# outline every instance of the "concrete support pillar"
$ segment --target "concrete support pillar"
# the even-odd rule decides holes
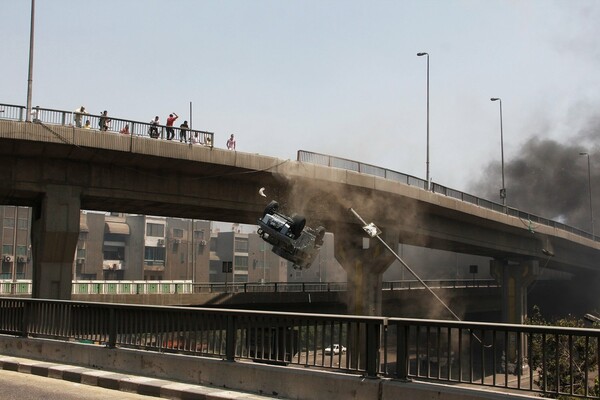
[[[396,258],[375,238],[368,238],[359,225],[347,225],[333,229],[334,235],[335,257],[347,273],[348,288],[347,293],[347,313],[357,315],[380,316],[382,311],[382,275]],[[394,249],[398,247],[399,234],[386,229],[381,237]]]
[[[79,233],[80,209],[80,190],[71,186],[49,185],[39,205],[35,206],[32,224],[32,251],[33,265],[32,298],[60,299],[71,299],[71,286],[73,265]]]
[[[359,225],[338,225],[333,228],[335,256],[347,273],[347,281],[348,285],[346,302],[348,314],[374,316],[382,316],[382,274],[391,264],[396,259],[377,238],[368,238]],[[360,350],[352,353],[352,358],[348,360],[350,366],[356,368],[368,368],[368,363],[377,363],[376,359],[367,360],[364,344],[373,348],[377,348],[381,332],[369,334],[365,326],[352,328],[348,333],[347,345]],[[381,237],[389,244],[392,249],[396,249],[399,241],[399,233],[391,233],[386,229]]]
[[[492,260],[490,263],[492,276],[502,285],[502,312],[503,322],[514,324],[522,324],[527,316],[527,288],[535,279],[539,273],[539,260],[521,260],[516,262],[504,260]],[[528,368],[527,351],[527,342],[524,336],[519,334],[512,334],[507,337],[506,352],[503,356],[504,359],[502,365],[508,372],[520,376]]]
[[[502,310],[503,322],[514,324],[522,324],[527,316],[527,287],[534,281],[538,274],[539,268],[539,260],[521,260],[516,262],[504,260],[492,260],[490,264],[492,276],[502,285]]]

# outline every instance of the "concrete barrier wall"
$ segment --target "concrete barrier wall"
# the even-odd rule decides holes
[[[460,400],[522,398],[534,398],[528,396],[417,382],[403,382],[386,379],[371,379],[355,375],[305,369],[301,367],[292,367],[269,365],[247,362],[233,362],[215,359],[173,354],[165,354],[129,349],[110,349],[97,345],[0,335],[0,355],[19,357],[138,375],[194,384],[207,385],[276,396],[287,399],[310,400],[374,400],[425,399]]]

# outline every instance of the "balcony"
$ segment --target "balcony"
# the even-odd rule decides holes
[[[124,269],[125,264],[123,260],[104,260],[103,263],[103,270],[120,270]]]

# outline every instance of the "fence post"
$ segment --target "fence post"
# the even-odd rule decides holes
[[[130,152],[134,151],[133,150],[133,138],[135,130],[135,123],[133,122],[131,123],[130,136]]]
[[[396,378],[405,380],[408,379],[408,372],[407,347],[408,325],[397,325],[397,342],[396,344],[397,348],[396,371]]]
[[[380,333],[380,330],[382,322],[380,321],[374,322],[370,321],[366,323],[367,327],[367,338],[366,364],[366,371],[368,377],[377,377],[378,369]]]
[[[230,361],[234,361],[235,357],[235,338],[236,334],[235,329],[235,316],[231,314],[228,314],[226,324],[226,348],[225,350],[226,360]]]
[[[109,310],[109,323],[108,332],[109,336],[107,344],[108,348],[115,348],[116,346],[116,337],[117,333],[116,322],[116,313],[115,308],[111,307]]]
[[[24,337],[28,337],[28,329],[30,324],[31,312],[31,302],[27,301],[23,301],[22,313],[21,326],[21,336]]]

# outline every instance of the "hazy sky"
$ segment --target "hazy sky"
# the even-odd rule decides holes
[[[299,148],[369,163],[425,178],[426,165],[426,58],[416,56],[416,52],[430,52],[430,163],[432,181],[464,191],[500,159],[499,104],[490,102],[490,97],[502,97],[505,160],[515,159],[528,139],[534,136],[572,145],[600,107],[600,0],[485,0],[361,1],[341,0],[295,1],[273,0],[216,1],[178,0],[36,0],[33,104],[49,108],[72,110],[83,104],[94,115],[105,109],[114,117],[146,121],[158,114],[163,122],[172,111],[189,120],[189,103],[193,102],[193,128],[216,132],[216,145],[222,147],[231,132],[237,136],[237,150],[295,160]],[[26,104],[31,0],[1,0],[0,29],[2,61],[0,65],[0,103]]]

